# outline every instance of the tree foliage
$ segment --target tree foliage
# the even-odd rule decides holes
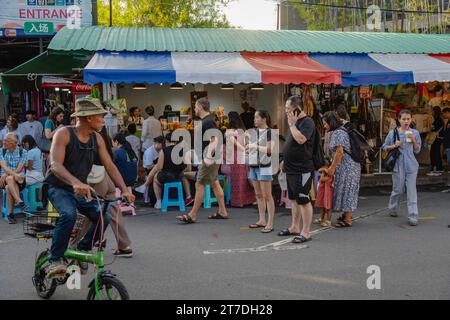
[[[231,0],[111,0],[113,3],[113,13],[112,22],[113,26],[144,26],[174,28],[188,27],[205,28],[222,28],[231,27],[221,9],[228,4]],[[98,0],[98,24],[108,26],[110,17],[109,0]]]
[[[409,13],[382,11],[381,16],[382,25],[387,22],[384,27],[389,29],[389,31],[399,32],[403,30],[405,32],[434,32],[445,33],[448,12],[447,8],[442,8],[444,12],[442,19],[438,19],[436,14],[426,13],[420,12],[438,12],[439,8],[439,1],[433,0],[308,0],[304,1],[298,0],[285,0],[297,10],[301,18],[306,24],[309,30],[317,30],[370,31],[366,30],[367,16],[366,9],[355,9],[351,7],[362,8],[366,8],[372,5],[376,5],[382,9],[394,10],[417,11],[416,13]],[[328,6],[309,5],[304,3],[324,4]],[[299,2],[305,2],[300,5]],[[403,20],[403,29],[402,26],[402,18]]]

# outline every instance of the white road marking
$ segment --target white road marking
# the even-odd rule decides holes
[[[289,238],[257,247],[253,248],[244,248],[230,249],[210,250],[206,250],[202,252],[206,255],[225,253],[239,253],[260,252],[264,252],[270,250],[282,251],[285,250],[291,250],[307,248],[309,246],[303,245],[292,246],[286,247],[280,247],[283,245],[288,243],[292,243],[293,237],[287,237]],[[370,213],[353,218],[353,221],[355,221],[363,219],[379,213],[384,211],[388,209],[388,207],[383,208]],[[311,232],[311,236],[316,235],[322,232],[330,230],[335,229],[335,227],[324,227]]]

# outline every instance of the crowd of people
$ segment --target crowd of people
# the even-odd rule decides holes
[[[357,208],[362,164],[352,158],[352,143],[349,133],[352,127],[344,108],[324,113],[322,118],[325,135],[323,139],[313,119],[306,114],[300,96],[292,96],[286,101],[285,112],[289,127],[282,152],[277,154],[278,137],[274,133],[269,113],[264,110],[255,110],[243,103],[244,113],[232,112],[228,114],[228,127],[220,139],[212,134],[210,139],[202,139],[200,150],[194,150],[192,142],[177,138],[171,133],[164,134],[159,120],[155,119],[153,106],[146,107],[147,119],[141,116],[139,108],[131,108],[125,131],[109,137],[105,129],[102,130],[102,141],[127,190],[137,186],[139,179],[146,185],[145,197],[157,210],[162,208],[162,193],[165,183],[182,182],[185,205],[193,205],[188,213],[177,216],[178,221],[189,224],[197,222],[204,197],[205,187],[209,185],[217,200],[218,208],[208,219],[229,219],[224,190],[218,179],[220,174],[225,176],[232,189],[230,202],[235,208],[255,204],[259,213],[257,220],[248,227],[260,228],[262,233],[272,233],[275,229],[275,204],[273,190],[273,180],[276,175],[283,176],[286,181],[287,196],[291,204],[292,218],[290,226],[278,232],[278,236],[294,236],[293,243],[303,243],[311,240],[311,224],[316,223],[323,227],[332,227],[332,211],[341,212],[333,226],[339,228],[352,227],[353,214]],[[0,187],[6,191],[9,224],[17,223],[13,213],[15,204],[25,210],[26,206],[19,193],[27,186],[43,182],[47,173],[51,174],[47,157],[53,140],[63,126],[70,142],[65,148],[76,156],[76,149],[80,148],[89,150],[99,143],[93,135],[87,144],[79,140],[75,131],[63,124],[64,110],[55,107],[43,124],[36,119],[35,111],[26,111],[26,121],[19,124],[16,115],[9,115],[4,129],[0,131],[0,164],[1,168]],[[408,201],[408,221],[411,226],[417,226],[419,213],[417,199],[416,182],[419,166],[415,156],[422,149],[422,142],[419,132],[411,127],[412,117],[410,111],[404,110],[399,113],[399,126],[389,132],[381,149],[387,151],[398,149],[400,154],[393,170],[393,188],[389,203],[392,217],[398,216],[401,196],[406,192]],[[446,108],[442,111],[435,109],[434,131],[437,135],[431,147],[431,166],[438,171],[443,171],[440,151],[443,144],[450,165],[450,108]],[[111,218],[119,244],[115,255],[132,256],[131,242],[125,229],[119,208],[113,204]],[[208,130],[218,129],[207,98],[201,98],[196,102],[194,113],[201,122],[201,138],[207,136]],[[91,183],[99,194],[112,199],[115,194],[114,180],[119,178],[102,174],[103,179]],[[74,168],[75,172],[83,169],[82,175],[95,175],[96,165],[92,168]],[[324,160],[317,164],[318,145],[323,148]],[[313,205],[322,211],[320,218],[313,220]],[[217,162],[218,150],[222,150],[223,157]],[[49,191],[49,198],[55,199],[59,196]],[[176,161],[173,154],[177,152],[182,161]],[[314,183],[316,175],[320,175],[317,186]],[[281,158],[276,162],[272,159],[275,154]],[[79,159],[78,165],[83,164],[85,160]],[[138,175],[141,168],[145,176]],[[100,161],[88,159],[88,163]]]

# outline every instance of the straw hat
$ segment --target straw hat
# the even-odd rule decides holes
[[[107,112],[103,107],[99,99],[96,98],[87,97],[76,100],[75,107],[75,113],[72,114],[71,117],[83,117],[102,114],[106,114]]]

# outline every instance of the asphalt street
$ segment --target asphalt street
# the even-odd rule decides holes
[[[111,229],[107,234],[106,262],[111,264],[107,268],[116,273],[126,286],[132,299],[183,299],[187,300],[208,299],[428,299],[450,299],[450,230],[447,226],[450,222],[450,193],[442,187],[428,188],[420,188],[419,205],[421,215],[419,227],[410,227],[407,222],[405,211],[397,218],[390,217],[385,209],[388,201],[389,188],[361,190],[359,207],[355,215],[356,220],[352,228],[340,229],[319,229],[316,225],[312,241],[303,246],[290,243],[290,238],[277,237],[277,231],[290,225],[290,212],[283,208],[277,208],[274,233],[266,234],[248,228],[249,224],[256,222],[257,212],[255,207],[229,209],[231,220],[208,220],[207,215],[213,213],[215,209],[202,210],[197,224],[184,225],[175,221],[176,211],[164,214],[147,207],[139,207],[137,216],[125,216],[126,226],[133,241],[134,257],[130,259],[120,258],[114,260],[112,253],[115,241]],[[21,224],[11,226],[0,220],[0,299],[38,299],[31,281],[34,261],[37,253],[49,246],[49,242],[40,242],[23,236]],[[92,267],[87,276],[82,277],[82,290],[70,290],[63,286],[59,287],[52,300],[85,299],[87,295],[87,286],[92,278]],[[369,290],[367,286],[367,268],[372,265],[379,266],[381,274],[381,289]]]

